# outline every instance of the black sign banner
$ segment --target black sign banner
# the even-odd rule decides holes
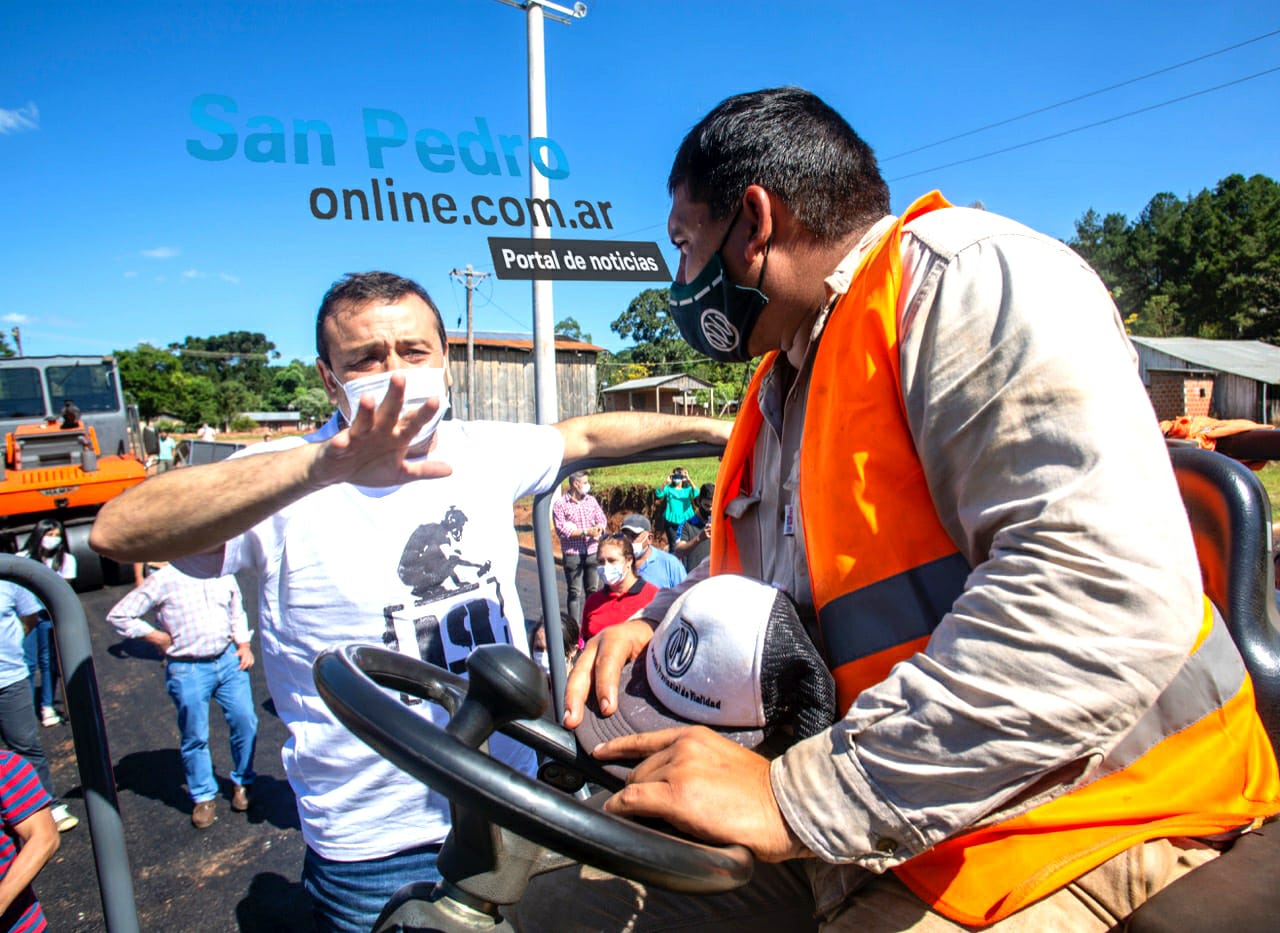
[[[488,239],[496,278],[518,280],[636,281],[671,282],[671,276],[656,242],[553,239],[531,239],[491,237]]]

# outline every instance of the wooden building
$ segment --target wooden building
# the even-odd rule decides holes
[[[647,411],[677,414],[704,414],[715,409],[714,388],[703,380],[680,373],[629,380],[603,389],[604,411]],[[700,406],[696,401],[694,393],[700,390],[710,390],[710,406]]]
[[[1138,353],[1140,372],[1158,419],[1169,420],[1182,415],[1248,419],[1262,423],[1280,423],[1280,348],[1260,341],[1214,340],[1188,337],[1154,338],[1131,336],[1131,341]]]
[[[533,339],[531,334],[487,332],[474,332],[473,339],[475,413],[467,411],[467,341],[465,332],[448,332],[449,367],[452,380],[451,405],[459,417],[468,420],[495,420],[532,423],[536,421]],[[555,343],[558,420],[597,412],[597,359],[603,348],[584,342],[557,337]]]

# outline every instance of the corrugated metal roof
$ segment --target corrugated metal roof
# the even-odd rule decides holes
[[[501,347],[524,350],[533,350],[533,337],[530,333],[473,331],[473,345],[480,346]],[[570,350],[599,353],[604,351],[604,348],[582,341],[574,340],[560,336],[555,336],[555,346],[556,350]],[[466,346],[466,332],[447,331],[449,346]]]
[[[671,382],[686,380],[702,388],[712,388],[709,384],[697,378],[681,373],[675,373],[666,375],[648,377],[630,380],[604,389],[603,392],[630,391],[639,390],[661,386]]]
[[[1203,368],[1238,376],[1269,384],[1280,384],[1280,348],[1260,341],[1233,341],[1184,337],[1156,338],[1131,336],[1130,340],[1136,345],[1149,348]]]

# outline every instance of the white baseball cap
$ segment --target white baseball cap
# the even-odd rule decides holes
[[[612,738],[676,726],[706,725],[745,747],[754,748],[779,727],[790,725],[798,739],[813,735],[830,725],[835,715],[834,679],[808,636],[788,595],[752,578],[722,574],[697,583],[675,600],[642,655],[622,670],[618,708],[610,717],[601,715],[593,692],[588,699],[583,721],[574,732],[587,751]]]

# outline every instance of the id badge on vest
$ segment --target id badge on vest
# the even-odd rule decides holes
[[[789,537],[793,537],[796,532],[795,504],[788,504],[784,506],[783,527],[783,534]]]

